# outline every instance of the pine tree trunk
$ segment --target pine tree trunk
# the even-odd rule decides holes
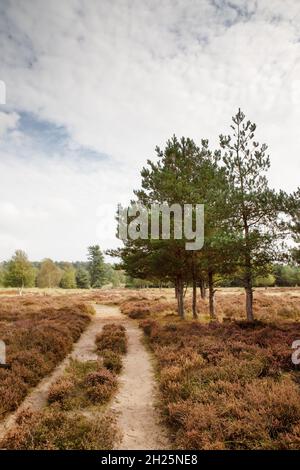
[[[184,308],[183,289],[183,282],[181,277],[180,275],[177,279],[177,295],[178,313],[179,315],[183,320],[184,316]]]
[[[192,306],[193,318],[196,319],[198,318],[197,307],[197,282],[195,276],[193,279],[193,285],[192,302]]]
[[[252,282],[251,271],[249,270],[246,275],[245,283],[246,303],[246,311],[247,319],[249,322],[253,322],[254,320],[253,307],[253,289]]]
[[[202,299],[204,300],[206,297],[206,290],[205,283],[204,279],[200,279],[199,283],[200,285],[200,294]]]
[[[247,319],[250,323],[254,321],[253,306],[253,285],[252,276],[251,255],[250,250],[247,246],[247,250],[245,258],[246,271],[245,276],[245,281],[246,303],[246,313]],[[249,231],[247,224],[245,224],[245,231],[246,245],[248,245]]]
[[[209,311],[211,321],[216,319],[215,313],[214,294],[215,294],[213,280],[213,275],[212,271],[209,271],[208,276],[209,297]]]

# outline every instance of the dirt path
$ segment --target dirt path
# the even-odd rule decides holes
[[[19,412],[27,408],[39,410],[46,406],[48,393],[51,386],[64,372],[69,363],[71,358],[82,361],[97,360],[97,355],[95,351],[95,337],[101,330],[104,324],[116,321],[121,323],[126,327],[128,338],[128,352],[124,358],[124,364],[123,371],[120,377],[120,385],[119,390],[111,406],[112,412],[116,415],[122,436],[121,442],[117,448],[122,450],[129,449],[133,450],[142,449],[167,449],[169,445],[164,431],[157,420],[157,413],[154,407],[155,393],[155,383],[149,355],[141,341],[142,334],[135,322],[122,315],[118,307],[101,305],[95,305],[96,313],[91,322],[74,347],[72,352],[56,367],[52,373],[41,381],[24,400],[17,410],[0,423],[0,440],[15,423],[16,417]]]
[[[158,413],[155,409],[154,404],[156,393],[154,375],[149,354],[146,350],[142,342],[142,332],[137,326],[135,322],[120,314],[118,307],[110,307],[109,311],[113,311],[119,314],[119,320],[126,328],[128,339],[128,351],[123,360],[124,367],[120,379],[120,384],[119,391],[112,404],[112,410],[117,414],[119,427],[122,434],[122,439],[118,449],[123,450],[135,450],[144,449],[148,450],[161,449],[169,449],[169,444],[165,432],[158,420]],[[99,306],[100,309],[108,312],[106,307]]]

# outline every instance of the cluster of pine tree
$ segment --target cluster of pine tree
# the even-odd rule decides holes
[[[270,161],[265,144],[261,145],[255,140],[256,125],[245,118],[241,110],[232,118],[231,135],[219,135],[220,148],[214,151],[210,150],[208,140],[202,140],[199,146],[189,138],[178,139],[174,136],[168,141],[164,150],[156,148],[156,162],[148,161],[148,166],[141,171],[142,184],[140,189],[135,191],[135,202],[150,208],[152,204],[181,204],[205,204],[205,238],[204,247],[197,251],[189,251],[185,250],[186,238],[176,239],[173,234],[170,240],[156,239],[128,239],[119,250],[110,250],[110,254],[121,258],[121,266],[131,277],[158,282],[174,282],[179,315],[184,318],[184,290],[187,285],[193,285],[193,316],[197,318],[197,287],[200,286],[202,295],[208,285],[211,319],[215,317],[214,295],[216,281],[221,278],[238,278],[245,289],[247,319],[253,322],[253,289],[256,278],[269,276],[273,263],[285,262],[291,254],[286,243],[293,231],[299,244],[299,191],[293,194],[288,194],[283,191],[276,191],[269,186],[266,174],[270,166]],[[294,250],[293,255],[299,259],[299,250]]]

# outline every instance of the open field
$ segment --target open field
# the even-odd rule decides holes
[[[298,321],[300,318],[300,288],[256,288],[254,295],[254,311],[256,320],[269,321]],[[144,318],[150,315],[161,320],[167,315],[174,315],[177,321],[177,307],[173,289],[145,289],[141,291],[130,291],[131,295],[126,291],[127,300],[121,301],[121,308],[124,313],[128,313],[131,317],[140,318]],[[218,321],[224,321],[245,319],[245,297],[243,289],[239,288],[219,288],[215,294],[216,314]],[[199,321],[209,321],[209,309],[207,300],[202,300],[199,295],[197,304]],[[186,319],[192,319],[191,306],[191,289],[188,289],[185,298]],[[111,295],[108,290],[106,294],[108,301]]]
[[[0,369],[1,381],[0,391],[2,419],[15,410],[43,377],[47,377],[72,349],[75,342],[81,337],[84,352],[76,353],[76,345],[71,363],[47,390],[47,402],[41,409],[22,411],[0,445],[5,448],[15,449],[38,448],[61,449],[90,448],[141,448],[151,437],[143,435],[146,422],[153,435],[163,434],[155,420],[161,420],[167,431],[167,437],[148,445],[187,449],[300,449],[300,380],[298,368],[291,362],[292,342],[300,338],[300,289],[256,289],[254,309],[257,322],[252,325],[244,321],[244,292],[240,289],[219,289],[216,295],[216,309],[219,322],[209,323],[207,300],[198,299],[198,321],[193,321],[191,311],[191,291],[187,291],[185,298],[187,317],[184,321],[177,316],[173,289],[154,289],[132,290],[121,289],[76,291],[71,290],[25,291],[22,297],[16,292],[2,293],[0,307],[0,337],[7,345],[7,360],[12,369]],[[151,370],[146,352],[137,333],[139,323],[148,348],[154,358],[155,376]],[[148,402],[157,402],[158,410],[155,418],[153,408],[148,409]],[[139,394],[139,406],[136,405],[137,390]],[[84,336],[87,329],[94,332]],[[96,304],[97,318],[93,313]]]

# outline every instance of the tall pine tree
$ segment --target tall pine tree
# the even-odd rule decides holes
[[[90,275],[91,285],[94,288],[101,288],[105,282],[105,273],[104,258],[99,245],[96,245],[88,247],[88,270]]]

